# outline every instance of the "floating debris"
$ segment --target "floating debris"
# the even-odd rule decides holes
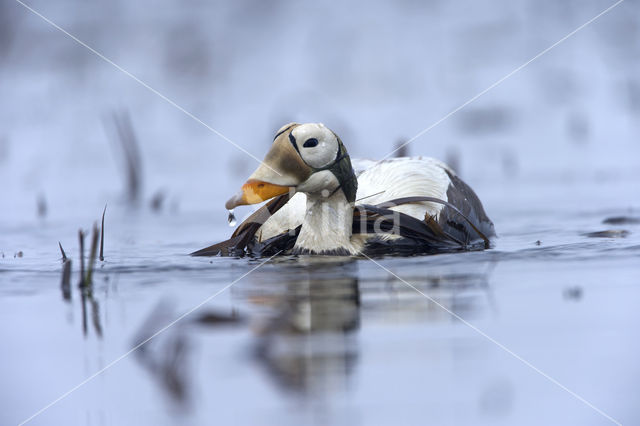
[[[640,217],[620,216],[615,216],[604,219],[602,223],[604,224],[617,225],[636,224],[640,224]]]
[[[588,233],[582,234],[582,235],[593,238],[625,238],[631,233],[626,230],[605,230],[603,231],[594,232]]]
[[[14,258],[21,258],[23,257],[23,253],[22,251],[18,251],[18,252],[14,254]]]
[[[201,314],[194,319],[193,322],[209,326],[229,326],[241,324],[245,323],[245,319],[239,315],[235,310],[230,314],[222,313],[213,311],[209,311]]]
[[[577,301],[581,299],[583,294],[583,289],[579,286],[571,286],[573,287],[568,287],[564,289],[563,293],[563,297],[568,300],[572,300]]]

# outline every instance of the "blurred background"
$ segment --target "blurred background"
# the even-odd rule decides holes
[[[21,422],[202,301],[209,301],[174,327],[32,420],[32,424],[346,424],[582,424],[637,423],[640,344],[637,338],[640,267],[640,2],[626,0],[443,121],[446,116],[611,6],[613,0],[398,0],[393,2],[225,1],[28,0],[39,16],[16,0],[0,0],[0,361],[0,425]],[[448,162],[479,196],[500,235],[491,251],[408,258],[384,258],[379,262],[607,414],[580,401],[370,261],[364,260],[283,259],[271,263],[224,290],[259,263],[256,259],[190,258],[186,254],[230,236],[224,204],[259,163],[224,139],[228,139],[261,160],[279,127],[291,121],[324,123],[341,137],[353,158],[381,159],[404,141],[439,123],[407,146],[407,154],[432,156]],[[99,219],[106,203],[105,260],[97,263],[92,287],[80,287],[78,233]],[[59,241],[72,261],[70,281],[61,276]],[[45,19],[87,44],[82,46]],[[251,209],[236,211],[240,220]]]
[[[614,3],[600,0],[534,1],[422,1],[329,3],[237,1],[58,1],[54,3],[36,0],[30,3],[36,10],[261,160],[279,126],[291,121],[325,123],[342,137],[353,157],[382,158],[399,142],[417,134]],[[138,147],[139,201],[149,203],[155,194],[177,209],[215,211],[215,219],[224,218],[223,202],[256,166],[257,162],[151,91],[12,0],[0,1],[0,179],[5,182],[1,220],[25,220],[36,214],[38,201],[46,203],[48,215],[60,218],[125,196],[128,184],[127,169],[113,117],[127,115]],[[639,168],[640,98],[640,9],[636,1],[627,1],[407,146],[411,155],[427,155],[450,161],[471,184],[487,179],[499,181],[530,177],[550,185],[575,180],[624,178]],[[499,193],[500,202],[512,202],[513,193]]]

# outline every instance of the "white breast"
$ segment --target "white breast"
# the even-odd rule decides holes
[[[447,171],[453,173],[445,164],[435,159],[426,157],[403,157],[385,160],[379,163],[371,160],[352,159],[352,164],[358,178],[358,187],[356,199],[356,204],[378,204],[391,200],[404,197],[421,196],[433,197],[445,200],[450,181]],[[306,208],[306,195],[298,192],[291,200],[271,217],[261,228],[257,235],[260,240],[264,240],[296,227],[302,223]],[[397,206],[392,209],[423,220],[426,214],[437,215],[443,207],[440,203],[421,202]]]

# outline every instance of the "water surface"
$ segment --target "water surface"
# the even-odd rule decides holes
[[[607,419],[512,355],[516,354],[619,421],[630,424],[639,417],[633,403],[640,374],[636,326],[638,320],[640,225],[602,225],[605,217],[628,214],[627,209],[534,212],[502,211],[493,215],[500,235],[493,249],[481,252],[375,259],[415,289],[368,259],[283,257],[259,265],[267,259],[191,258],[185,253],[206,243],[200,230],[210,228],[213,218],[199,214],[154,215],[116,206],[107,213],[105,262],[99,263],[91,297],[83,301],[77,285],[77,253],[74,224],[41,222],[33,232],[6,226],[2,229],[4,254],[0,264],[0,334],[4,342],[0,370],[4,383],[0,392],[3,424],[17,423],[28,417],[203,301],[209,301],[32,420],[32,424],[119,424],[135,422],[168,424],[235,423],[297,424],[306,423],[357,424],[395,423],[418,424],[605,424]],[[61,264],[56,244],[60,238],[75,266],[70,300],[66,300],[60,286]],[[622,227],[631,233],[625,238],[591,238],[585,233]],[[505,346],[507,351],[459,319],[462,319]],[[216,234],[230,233],[221,216]],[[238,279],[231,287],[211,297]]]

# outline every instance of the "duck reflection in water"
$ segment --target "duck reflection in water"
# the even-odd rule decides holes
[[[275,385],[286,393],[302,397],[328,395],[350,390],[350,383],[360,361],[360,340],[370,336],[362,336],[359,330],[362,322],[368,319],[376,324],[395,324],[402,329],[416,326],[428,330],[431,325],[457,321],[451,314],[429,300],[412,288],[367,262],[342,258],[303,258],[279,259],[261,268],[230,289],[233,301],[230,313],[214,310],[198,311],[139,349],[138,359],[152,374],[171,399],[183,405],[189,401],[190,388],[200,382],[191,362],[190,349],[208,339],[206,335],[215,330],[237,330],[232,334],[239,335],[248,327],[251,331],[250,347],[243,349],[250,354],[250,362],[267,375]],[[416,258],[403,260],[401,266],[406,280],[450,311],[466,319],[473,319],[486,314],[491,307],[488,278],[494,262],[471,262],[464,266],[422,261]],[[136,338],[138,343],[157,331],[158,325],[168,323],[177,316],[172,308],[165,305],[156,309]],[[425,350],[441,351],[441,346],[418,346]],[[235,351],[235,347],[226,347],[226,353]],[[213,350],[219,355],[221,348],[217,345]]]
[[[276,265],[276,269],[264,268],[259,270],[248,279],[251,284],[232,288],[234,296],[253,306],[252,327],[257,336],[254,348],[254,358],[282,389],[302,395],[315,395],[349,389],[351,375],[357,370],[361,347],[360,324],[367,320],[379,323],[398,323],[399,328],[419,323],[425,326],[458,321],[442,307],[466,319],[473,319],[491,312],[492,302],[488,278],[494,266],[493,261],[470,262],[465,265],[431,262],[425,266],[424,258],[404,259],[401,264],[404,273],[414,289],[368,262],[361,262],[339,258],[298,258],[296,264]],[[415,290],[419,289],[443,306],[436,305]]]
[[[250,302],[266,307],[269,312],[264,316],[256,318],[253,326],[258,336],[254,351],[255,358],[283,389],[299,393],[317,393],[345,387],[358,357],[356,333],[360,325],[360,294],[355,263],[342,260],[338,264],[327,265],[323,262],[310,265],[299,271],[291,271],[283,282],[281,274],[277,277],[266,274],[256,274],[255,280],[262,283],[249,289],[247,297]],[[280,283],[267,283],[279,279]]]

